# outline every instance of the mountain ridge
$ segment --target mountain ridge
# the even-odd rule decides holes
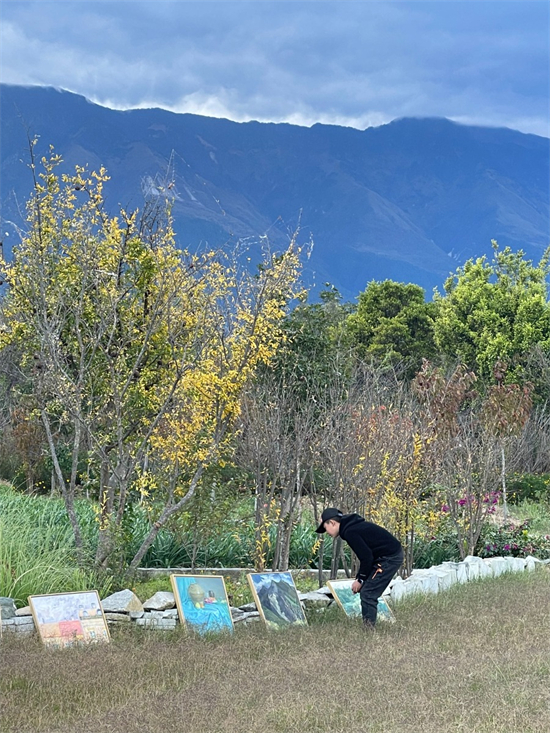
[[[82,96],[49,88],[0,85],[0,150],[2,169],[0,197],[4,222],[18,215],[14,203],[26,199],[32,185],[27,170],[19,161],[29,155],[27,135],[40,135],[41,155],[51,142],[69,169],[76,164],[106,167],[112,179],[106,191],[111,205],[141,206],[144,195],[160,195],[163,181],[170,179],[178,239],[189,248],[205,242],[214,247],[242,238],[254,241],[267,235],[276,245],[283,245],[299,224],[302,238],[312,237],[315,244],[307,266],[309,280],[319,286],[328,280],[348,298],[354,297],[374,278],[416,282],[428,290],[443,283],[444,279],[468,258],[490,253],[493,238],[538,260],[550,240],[550,140],[508,129],[465,126],[442,118],[403,118],[367,130],[320,124],[304,127],[282,123],[238,122],[153,108],[119,111],[96,105]]]

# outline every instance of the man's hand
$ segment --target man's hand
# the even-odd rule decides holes
[[[351,589],[354,594],[358,593],[361,589],[362,585],[362,582],[356,579],[357,580],[354,580],[352,584]]]

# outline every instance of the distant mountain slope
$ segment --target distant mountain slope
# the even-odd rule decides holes
[[[315,245],[307,267],[318,286],[329,280],[348,298],[354,298],[370,280],[387,278],[415,282],[430,290],[467,258],[490,252],[490,240],[522,249],[536,261],[550,241],[550,140],[509,130],[462,126],[443,119],[403,119],[364,131],[320,124],[307,128],[284,124],[240,123],[155,109],[120,112],[94,105],[81,96],[49,88],[0,85],[0,151],[2,172],[0,194],[3,220],[14,221],[19,217],[17,206],[30,192],[27,135],[39,135],[41,155],[53,144],[68,166],[86,163],[95,168],[103,164],[113,178],[106,192],[111,205],[142,206],[143,195],[156,196],[163,180],[170,180],[179,242],[192,247],[206,241],[213,247],[244,236],[256,240],[265,233],[278,244],[287,240],[299,222],[303,238],[312,235]],[[4,244],[14,241],[13,229]]]

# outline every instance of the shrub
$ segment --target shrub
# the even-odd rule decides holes
[[[456,532],[439,532],[436,536],[432,536],[428,538],[418,537],[415,538],[413,549],[413,563],[415,568],[428,568],[446,561],[460,561]]]
[[[482,531],[476,549],[476,554],[482,557],[493,557],[510,555],[520,557],[532,555],[540,559],[550,559],[550,535],[540,535],[530,532],[530,520],[526,520],[518,524],[510,522],[501,526],[493,525],[486,525]]]
[[[510,502],[517,504],[525,500],[540,502],[550,503],[550,474],[515,474],[507,481],[508,497]]]

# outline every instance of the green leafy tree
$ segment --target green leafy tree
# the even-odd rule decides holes
[[[425,301],[424,291],[419,285],[399,283],[389,280],[381,282],[372,281],[360,295],[356,312],[347,317],[347,330],[356,354],[363,359],[372,357],[390,364],[402,363],[406,366],[408,375],[412,376],[420,367],[423,358],[432,358],[435,352],[434,333],[434,321],[436,313],[436,304]]]
[[[350,371],[350,355],[349,342],[345,328],[346,320],[352,309],[352,304],[342,303],[340,293],[334,288],[327,285],[327,289],[320,293],[320,303],[300,302],[287,316],[282,324],[283,338],[281,346],[268,370],[270,374],[276,374],[287,389],[291,389],[299,400],[317,398],[318,390],[325,390],[333,381],[335,373],[343,375]]]
[[[522,251],[512,252],[509,247],[499,251],[497,242],[493,241],[493,257],[490,262],[486,257],[470,260],[445,282],[445,295],[436,294],[437,314],[435,321],[435,341],[440,352],[454,364],[458,359],[484,379],[490,379],[494,364],[501,360],[511,365],[506,378],[512,381],[519,376],[521,358],[537,345],[545,352],[550,351],[550,308],[548,297],[549,251],[545,253],[537,266],[526,260]]]

